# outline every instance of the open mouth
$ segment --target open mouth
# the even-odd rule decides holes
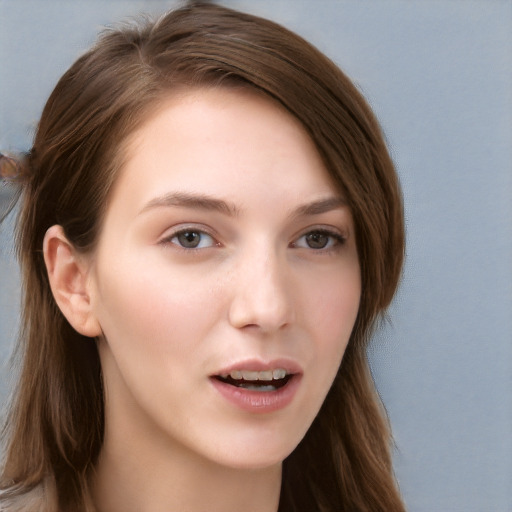
[[[301,383],[303,374],[302,370],[296,363],[287,361],[275,362],[272,366],[256,361],[242,362],[237,368],[232,367],[210,377],[213,386],[229,403],[244,411],[254,414],[267,414],[286,408],[293,400],[296,395]]]
[[[233,371],[229,374],[223,374],[214,376],[214,378],[226,384],[251,391],[268,392],[276,391],[284,387],[292,379],[293,375],[285,370],[279,368],[277,369],[264,371],[260,372],[256,371],[243,371],[237,370]]]

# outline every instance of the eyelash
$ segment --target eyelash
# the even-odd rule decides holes
[[[173,245],[184,251],[196,251],[222,245],[216,241],[213,235],[202,229],[191,227],[185,227],[174,232],[160,241],[161,245]],[[325,229],[313,229],[303,234],[289,245],[293,248],[299,248],[310,249],[315,252],[324,253],[338,249],[346,243],[346,237],[336,232]],[[185,247],[180,243],[173,242],[176,237],[187,234],[200,235],[201,239],[205,236],[211,238],[212,243],[206,247]],[[307,245],[303,246],[298,245],[298,241],[309,235],[317,235],[324,236],[330,239],[324,247],[319,247],[315,248]],[[200,238],[199,245],[203,242]]]
[[[320,252],[324,253],[330,251],[338,249],[346,243],[346,237],[336,232],[326,229],[314,229],[305,233],[299,237],[296,241],[292,243],[292,247],[301,248],[297,246],[297,241],[310,235],[318,235],[327,237],[330,239],[327,243],[327,246],[316,248],[308,246],[302,248],[308,248],[316,252]]]
[[[163,239],[160,243],[163,245],[172,245],[186,251],[196,251],[212,247],[218,246],[221,244],[215,240],[214,236],[203,229],[200,229],[192,226],[179,229]],[[178,243],[172,241],[181,235],[184,235],[188,233],[191,234],[199,234],[202,239],[205,235],[210,238],[211,238],[212,242],[208,247],[185,247]],[[199,244],[202,243],[200,239]]]

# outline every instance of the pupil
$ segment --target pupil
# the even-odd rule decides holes
[[[187,231],[179,234],[178,237],[179,242],[183,247],[190,248],[195,248],[199,245],[200,237],[199,233],[195,232],[191,232]]]
[[[328,236],[322,233],[311,233],[307,235],[306,234],[306,238],[308,246],[312,248],[319,249],[325,248],[328,242]]]

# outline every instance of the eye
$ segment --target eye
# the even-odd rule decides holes
[[[303,235],[291,245],[296,248],[307,248],[317,250],[333,248],[344,243],[345,239],[343,236],[337,233],[326,230],[313,230]]]
[[[185,249],[199,249],[211,247],[218,245],[212,236],[202,231],[195,229],[184,229],[175,233],[163,241],[165,243],[171,243],[176,245]]]

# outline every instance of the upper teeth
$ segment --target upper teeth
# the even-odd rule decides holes
[[[220,376],[223,378],[227,378],[228,376],[235,380],[257,381],[259,380],[266,381],[282,379],[289,373],[281,368],[276,369],[263,371],[258,372],[258,371],[235,370],[227,374],[221,374]]]

